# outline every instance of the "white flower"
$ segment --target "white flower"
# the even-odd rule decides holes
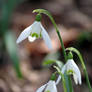
[[[29,41],[32,42],[36,40],[38,38],[42,37],[43,38],[45,42],[49,49],[50,48],[51,50],[52,47],[51,40],[48,34],[40,22],[36,21],[34,23],[25,29],[24,30],[20,35],[17,40],[16,43],[19,43],[25,39],[28,38]]]
[[[63,67],[61,71],[64,75],[64,73],[65,71],[70,74],[73,74],[73,78],[76,84],[78,84],[79,82],[80,86],[82,82],[81,81],[81,75],[80,71],[78,67],[74,61],[73,59],[69,59],[65,65]],[[56,82],[56,86],[58,84],[61,79],[61,76],[59,76]]]
[[[57,92],[57,90],[56,86],[55,81],[50,80],[47,84],[44,85],[39,88],[38,89],[36,92]]]

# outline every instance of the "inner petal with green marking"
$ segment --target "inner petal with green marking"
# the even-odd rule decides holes
[[[75,72],[73,70],[69,70],[68,69],[67,74],[73,74]]]
[[[39,38],[39,34],[35,33],[32,33],[31,36],[34,37]]]
[[[46,92],[50,92],[48,89]]]

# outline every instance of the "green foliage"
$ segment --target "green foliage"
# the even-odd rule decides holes
[[[42,62],[44,63],[42,65],[44,66],[51,65],[56,62],[54,61],[56,60],[47,60]]]
[[[79,43],[83,43],[85,40],[90,41],[91,41],[92,37],[92,34],[89,32],[83,32],[79,35],[78,39]]]
[[[59,58],[60,54],[59,52],[55,52],[47,54],[43,61],[43,65],[51,64],[55,63],[55,61]]]
[[[22,76],[19,65],[19,60],[17,55],[16,44],[15,45],[16,42],[13,34],[9,29],[10,21],[12,14],[12,13],[14,10],[16,6],[20,1],[21,0],[0,0],[1,4],[1,8],[0,6],[1,10],[0,25],[0,36],[2,40],[2,42],[1,42],[4,46],[6,49],[3,50],[7,50],[8,53],[10,57],[15,69],[18,76],[18,77],[22,77]]]
[[[5,31],[6,33],[7,31],[9,24],[12,13],[18,2],[17,1],[19,0],[6,0],[8,1],[3,0],[2,2],[1,13],[1,17],[2,15],[1,20],[1,30],[0,34],[1,36],[4,35]]]
[[[58,52],[54,52],[56,53],[51,53],[46,56],[43,61],[42,65],[45,66],[52,66],[50,65],[55,64],[61,69],[62,65],[63,67],[63,62],[58,60],[59,56],[60,58],[60,53]]]
[[[18,59],[16,46],[14,37],[13,33],[12,33],[8,31],[7,32],[4,36],[5,45],[8,52],[13,63],[15,69],[19,78],[23,77],[22,76],[19,66],[19,60]]]
[[[49,66],[55,63],[60,69],[63,67],[63,62],[58,60],[48,60],[43,62],[43,66]]]

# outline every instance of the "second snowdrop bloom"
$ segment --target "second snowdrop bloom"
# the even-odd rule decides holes
[[[28,38],[29,41],[32,42],[36,40],[37,38],[41,38],[41,36],[44,40],[49,49],[53,48],[52,47],[51,40],[48,34],[42,25],[40,21],[35,21],[34,23],[25,29],[24,30],[20,35],[17,40],[16,43],[19,43],[25,39]]]
[[[72,74],[73,76],[73,78],[76,84],[78,84],[79,82],[80,86],[82,82],[81,81],[81,75],[80,71],[78,67],[74,61],[73,59],[68,59],[67,63],[64,65],[61,71],[63,74],[66,72],[69,74]],[[59,76],[56,82],[57,85],[61,79],[61,76]]]
[[[57,92],[57,90],[56,86],[55,81],[51,80],[46,84],[44,85],[39,88],[38,88],[36,92]]]

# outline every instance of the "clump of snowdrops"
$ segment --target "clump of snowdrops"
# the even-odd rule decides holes
[[[71,74],[73,77],[73,79],[75,83],[75,85],[80,85],[81,87],[82,83],[82,79],[81,72],[78,66],[75,62],[75,60],[73,58],[73,54],[72,52],[76,53],[80,60],[82,68],[84,72],[86,79],[89,90],[89,92],[92,92],[92,90],[88,76],[88,74],[85,66],[84,61],[81,54],[80,53],[76,48],[71,47],[65,48],[59,31],[57,26],[51,14],[51,13],[46,10],[42,9],[37,9],[33,11],[33,13],[37,13],[34,23],[30,25],[30,26],[25,29],[24,30],[19,36],[16,42],[17,43],[19,43],[27,38],[28,38],[29,41],[32,42],[39,38],[43,38],[43,39],[45,42],[47,46],[50,50],[53,48],[50,37],[49,36],[47,32],[41,23],[41,20],[42,16],[40,15],[44,14],[47,15],[50,19],[56,30],[56,32],[60,41],[64,57],[64,60],[65,64],[62,64],[62,62],[55,60],[53,62],[51,61],[47,61],[47,63],[45,62],[47,64],[55,63],[57,64],[52,67],[56,69],[56,72],[52,74],[51,78],[47,83],[43,85],[39,88],[38,88],[36,92],[58,92],[57,85],[58,85],[60,81],[62,81],[61,83],[63,84],[63,88],[64,92],[74,92],[71,80]],[[56,80],[56,75],[58,72],[58,76],[59,75],[57,79]]]

